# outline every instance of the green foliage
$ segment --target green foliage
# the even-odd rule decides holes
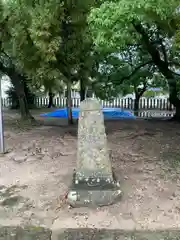
[[[108,99],[110,100],[120,95],[124,96],[128,94],[135,93],[140,97],[143,95],[146,90],[152,87],[160,87],[164,90],[168,90],[167,83],[164,77],[160,73],[156,71],[156,69],[152,63],[149,59],[146,54],[142,56],[142,52],[138,50],[133,51],[128,48],[120,53],[116,54],[107,55],[100,64],[99,68],[96,75],[96,79],[93,83],[93,88],[95,92],[96,96],[97,96],[101,99]]]
[[[127,48],[126,50],[122,51],[118,54],[110,54],[105,55],[103,59],[100,63],[99,69],[97,70],[96,81],[93,82],[93,89],[95,90],[95,94],[102,99],[110,99],[118,96],[119,95],[126,95],[135,92],[139,87],[144,86],[148,87],[150,85],[149,80],[152,78],[153,72],[152,66],[148,64],[147,65],[145,63],[143,67],[139,67],[141,63],[147,62],[146,55],[142,58],[141,52],[137,50],[132,51],[131,49]]]
[[[143,85],[148,87],[149,85],[156,86],[160,86],[164,89],[168,89],[166,80],[163,76],[157,79],[155,75],[153,75],[154,72],[161,71],[168,79],[168,76],[161,67],[159,63],[160,61],[166,64],[166,68],[171,71],[174,81],[178,83],[178,76],[173,72],[177,70],[177,66],[179,63],[179,58],[176,56],[180,49],[177,45],[176,48],[173,44],[176,33],[176,42],[178,43],[179,36],[178,25],[180,17],[179,8],[179,1],[172,0],[170,4],[168,0],[142,0],[136,1],[128,0],[130,1],[122,0],[113,0],[111,1],[104,1],[99,7],[93,8],[89,16],[88,20],[95,45],[96,50],[103,51],[103,49],[110,53],[116,52],[121,53],[130,49],[130,53],[134,56],[131,63],[126,66],[127,70],[126,72],[132,72],[134,67],[144,63],[150,60],[155,62],[151,66],[152,68],[143,67],[131,78],[126,79],[123,83],[122,88],[126,94],[129,90],[134,86],[137,90],[137,86]],[[155,54],[160,60],[157,65]],[[167,83],[171,84],[170,79]]]
[[[98,66],[96,70],[94,70],[94,79],[95,79],[92,84],[92,88],[95,93],[96,96],[103,100],[105,99],[109,99],[109,100],[115,97],[119,94],[120,90],[115,82],[118,81],[119,76],[118,75],[118,68],[120,68],[121,61],[115,56],[108,56],[108,55],[101,58],[99,58],[98,61]]]
[[[175,35],[175,46],[179,48],[180,48],[180,14],[177,14],[176,17],[173,22],[174,22],[173,31],[174,29]]]
[[[143,95],[145,97],[155,97],[156,96],[156,92],[151,90],[146,91]]]
[[[112,1],[80,0],[54,0],[33,1],[21,0],[9,0],[4,2],[2,7],[3,11],[1,22],[3,23],[2,40],[2,47],[11,58],[16,65],[17,69],[28,77],[31,88],[38,90],[43,86],[47,92],[58,92],[62,90],[63,86],[62,82],[70,81],[73,83],[83,79],[84,83],[90,85],[89,76],[93,77],[92,87],[96,95],[102,99],[110,99],[121,94],[125,95],[134,91],[141,87],[157,86],[162,85],[164,90],[167,85],[164,78],[155,79],[154,73],[156,70],[153,64],[148,63],[151,59],[147,52],[142,50],[143,46],[141,45],[140,38],[134,27],[134,23],[141,22],[153,40],[157,34],[157,25],[161,30],[161,36],[166,37],[165,32],[174,32],[174,27],[172,23],[172,19],[176,18],[175,9],[179,5],[179,1],[175,0],[169,6],[169,1],[165,0],[144,0],[136,1],[116,0]],[[89,27],[86,21],[89,14]],[[138,67],[138,71],[131,75]],[[144,67],[139,67],[142,63]]]
[[[153,97],[163,95],[167,95],[167,92],[162,90],[156,91],[151,90],[147,90],[143,95],[145,97]]]
[[[58,16],[58,14],[55,10],[55,6],[52,1],[47,1],[43,4],[34,4],[30,2],[27,4],[26,0],[20,1],[7,1],[5,4],[5,13],[7,17],[7,24],[8,34],[4,37],[3,42],[3,47],[16,64],[16,65],[19,70],[27,75],[34,85],[43,85],[43,80],[48,78],[48,81],[53,77],[61,78],[61,75],[58,70],[50,66],[54,57],[54,53],[58,48],[57,43],[58,41],[56,35],[52,37],[50,31],[48,36],[48,31],[55,24],[53,16]],[[44,29],[44,32],[41,30]],[[41,48],[38,46],[41,45]]]
[[[87,25],[86,17],[90,10],[90,8],[97,2],[88,0],[84,1],[52,0],[37,1],[17,0],[7,0],[4,4],[3,12],[5,20],[6,34],[3,35],[2,42],[3,49],[13,60],[18,70],[29,78],[29,85],[38,89],[43,85],[47,90],[51,88],[58,90],[59,87],[61,91],[62,81],[78,81],[80,69],[82,74],[87,75],[86,72],[91,70],[92,60],[90,57],[92,42]]]
[[[131,1],[121,0],[115,0],[113,1],[104,1],[99,8],[93,8],[89,17],[89,22],[96,46],[103,48],[107,48],[116,49],[123,48],[129,44],[133,44],[139,42],[139,36],[136,32],[134,25],[135,23],[139,22],[143,23],[146,28],[152,27],[154,23],[161,27],[163,26],[162,22],[166,22],[166,27],[171,19],[176,15],[175,11],[179,6],[179,0],[172,0],[170,5],[168,0],[156,0],[158,1],[150,0],[141,0],[137,1],[129,0]]]

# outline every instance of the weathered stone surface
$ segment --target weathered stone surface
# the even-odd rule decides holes
[[[74,173],[72,186],[70,191],[68,195],[68,201],[72,206],[97,205],[99,206],[112,204],[119,197],[121,192],[119,187],[119,183],[117,183],[113,175],[111,164],[109,157],[109,151],[107,145],[107,140],[105,130],[103,114],[101,108],[100,103],[95,99],[85,99],[81,104],[80,109],[78,131],[78,142],[77,163],[77,167]]]
[[[84,178],[94,178],[92,177],[108,178],[112,181],[112,171],[111,164],[109,160],[109,155],[107,146],[107,142],[104,124],[103,113],[102,114],[100,103],[95,99],[87,99],[82,102],[80,106],[80,110],[78,130],[78,144],[77,165],[77,169],[76,176],[77,180]]]

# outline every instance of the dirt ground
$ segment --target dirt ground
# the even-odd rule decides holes
[[[75,227],[93,227],[98,225],[101,228],[132,230],[135,229],[176,229],[180,227],[180,154],[179,150],[180,146],[180,125],[176,123],[161,121],[130,120],[110,121],[106,122],[106,129],[109,147],[112,151],[112,165],[116,175],[120,181],[123,194],[121,201],[114,205],[97,209],[69,209],[63,201],[69,186],[76,163],[77,125],[71,127],[63,126],[49,126],[41,125],[30,127],[27,125],[21,125],[15,120],[16,115],[5,114],[5,142],[8,153],[0,158],[0,225],[23,224],[36,224],[51,227],[52,223],[58,218],[71,222],[76,225]],[[65,223],[60,221],[61,225]]]

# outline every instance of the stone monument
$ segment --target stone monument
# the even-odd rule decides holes
[[[103,113],[102,112],[100,102],[96,99],[89,98],[81,102],[80,109],[78,127],[78,139],[77,162],[77,166],[75,171],[74,171],[72,184],[69,191],[67,198],[67,202],[73,207],[90,205],[99,206],[108,205],[114,203],[118,199],[121,194],[120,185],[116,180],[112,171],[112,169],[107,144],[107,140],[105,130]]]

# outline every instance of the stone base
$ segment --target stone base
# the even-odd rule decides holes
[[[120,184],[114,178],[113,181],[109,181],[108,177],[107,179],[98,178],[96,179],[87,179],[77,180],[76,175],[77,174],[74,174],[73,179],[73,181],[68,194],[67,199],[67,203],[71,205],[73,207],[96,206],[105,206],[110,205],[118,201],[121,196]]]

